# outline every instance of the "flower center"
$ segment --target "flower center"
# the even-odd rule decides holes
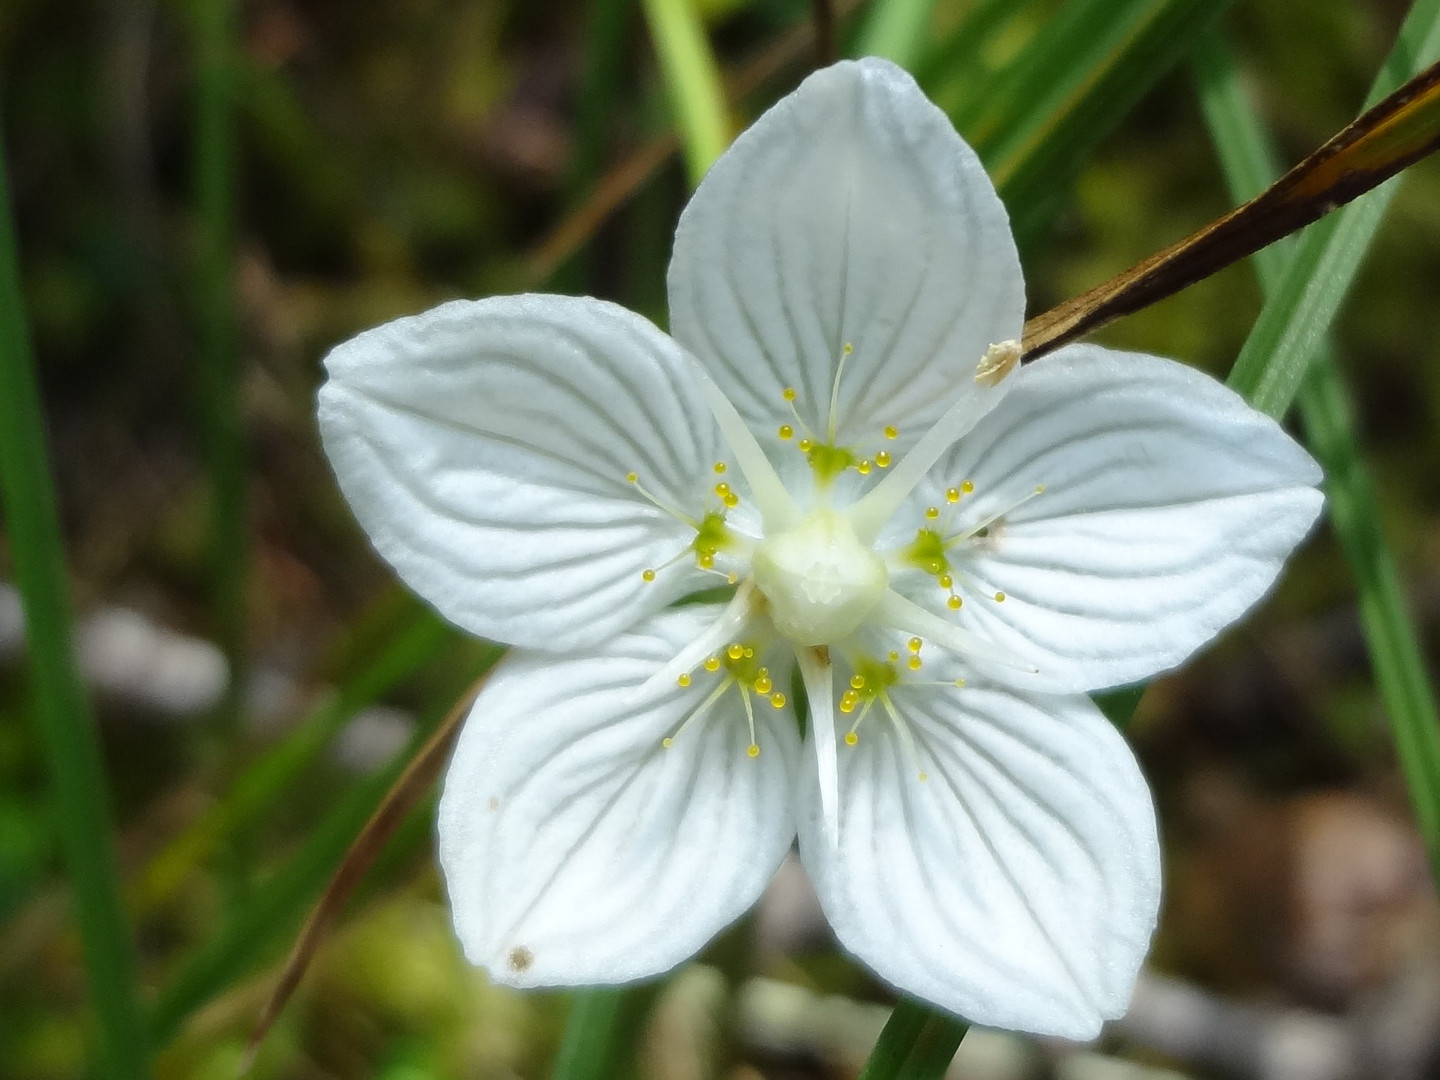
[[[837,641],[855,630],[885,594],[889,577],[883,560],[859,540],[847,518],[827,508],[815,510],[792,526],[766,538],[756,547],[752,564],[753,581],[767,601],[770,618],[778,632],[798,645],[822,645]]]

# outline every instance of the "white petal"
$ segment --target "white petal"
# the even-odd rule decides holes
[[[886,424],[901,429],[892,452],[909,447],[960,395],[986,395],[974,374],[989,345],[1021,336],[1024,284],[1005,211],[978,160],[908,74],[885,60],[838,63],[812,75],[744,132],[704,179],[681,218],[669,275],[672,332],[705,366],[760,437],[773,447],[777,425],[793,421],[781,391],[793,386],[799,415],[820,439],[826,439],[837,368],[846,345],[852,346],[839,385],[837,442],[872,453],[883,445]]]
[[[980,1024],[1077,1039],[1094,1038],[1103,1020],[1123,1015],[1155,924],[1160,892],[1159,851],[1150,796],[1126,743],[1086,698],[1033,695],[973,683],[963,688],[927,686],[892,688],[893,703],[915,745],[910,749],[890,718],[873,711],[859,731],[859,744],[840,753],[841,832],[839,848],[829,848],[814,798],[801,802],[800,853],[840,943],[892,985]]]
[[[333,350],[326,361],[330,378],[319,393],[319,416],[324,443],[345,495],[376,548],[410,586],[448,618],[473,633],[527,647],[561,650],[597,643],[686,593],[714,583],[687,558],[680,559],[647,584],[641,574],[679,555],[696,537],[693,528],[648,501],[625,477],[634,471],[641,486],[669,507],[698,520],[721,452],[718,431],[678,347],[646,320],[612,304],[581,298],[531,295],[453,302],[363,333]]]
[[[1024,686],[1068,693],[1098,689],[1143,679],[1180,663],[1253,605],[1271,588],[1285,560],[1313,525],[1322,505],[1320,468],[1280,427],[1209,376],[1172,361],[1081,344],[1060,351],[1019,372],[1007,397],[934,470],[895,532],[913,536],[926,503],[945,507],[944,489],[970,479],[976,490],[964,498],[948,532],[957,533],[1024,499],[989,527],[988,536],[961,543],[949,553],[964,605],[959,624],[1032,662],[1041,672]],[[910,583],[912,596],[942,598],[931,578],[927,587]]]
[[[690,956],[755,901],[788,849],[795,833],[791,791],[800,748],[793,710],[763,703],[754,712],[761,754],[751,759],[747,716],[734,685],[684,731],[674,734],[688,714],[708,698],[720,676],[697,672],[693,684],[635,704],[633,690],[716,614],[690,609],[662,614],[591,654],[562,656],[516,652],[500,664],[465,724],[446,778],[439,808],[439,850],[458,934],[468,958],[497,981],[516,986],[614,984],[660,974]]]

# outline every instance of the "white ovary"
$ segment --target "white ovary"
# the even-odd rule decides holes
[[[753,580],[768,603],[770,619],[779,633],[798,645],[826,645],[850,635],[858,628],[882,598],[889,582],[885,562],[871,549],[859,541],[847,518],[825,506],[806,515],[798,524],[764,539],[756,548],[752,563]]]

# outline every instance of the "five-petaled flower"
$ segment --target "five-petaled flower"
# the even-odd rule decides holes
[[[1125,742],[1083,694],[1139,680],[1176,665],[1262,597],[1320,509],[1319,468],[1278,426],[1208,377],[1168,360],[1077,345],[1020,369],[1023,283],[1006,213],[975,156],[905,72],[869,59],[819,71],[747,130],[706,176],[680,220],[668,281],[672,336],[609,302],[542,294],[450,303],[362,334],[332,351],[319,407],[324,441],[344,492],[378,551],[413,589],[463,629],[513,645],[467,718],[443,788],[438,841],[458,934],[470,959],[513,986],[615,983],[656,975],[689,957],[755,901],[794,840],[840,943],[893,985],[979,1023],[1084,1038],[1124,1010],[1156,920],[1160,861],[1151,797]],[[678,599],[731,586],[727,602],[674,606]],[[797,668],[807,704],[803,731],[794,688]]]

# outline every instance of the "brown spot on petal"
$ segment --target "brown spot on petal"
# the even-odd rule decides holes
[[[527,970],[534,964],[534,954],[530,949],[524,946],[515,946],[509,952],[506,963],[512,972],[521,973]]]
[[[496,796],[491,796],[488,800],[487,806],[490,811],[497,811],[500,807],[500,799]]]

